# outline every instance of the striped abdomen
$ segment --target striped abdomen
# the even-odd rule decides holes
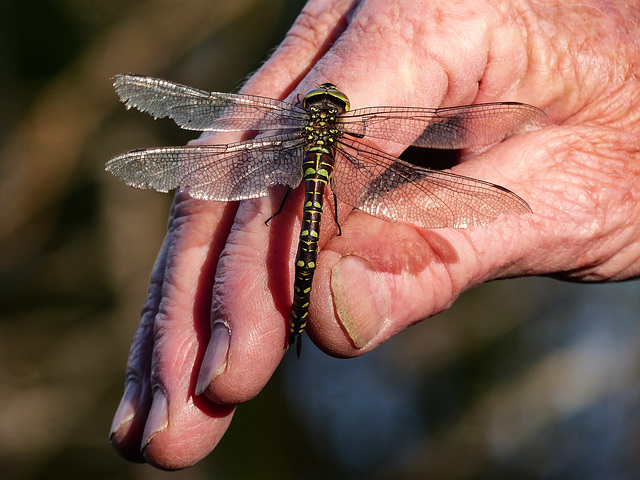
[[[316,265],[318,241],[323,207],[324,193],[333,171],[334,159],[332,153],[326,148],[319,146],[314,146],[309,149],[305,155],[303,165],[303,175],[305,190],[304,207],[295,266],[295,276],[293,300],[290,316],[290,324],[289,345],[296,343],[297,356],[300,355],[302,333],[306,327],[308,316],[308,310],[313,276]]]

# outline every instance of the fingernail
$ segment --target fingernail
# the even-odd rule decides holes
[[[370,263],[360,257],[349,255],[341,258],[332,270],[331,281],[331,288],[338,318],[347,333],[357,348],[362,348],[374,338],[387,320],[389,312],[390,292],[386,284]]]
[[[141,450],[144,450],[154,437],[158,433],[166,429],[168,425],[168,402],[166,394],[162,388],[158,387],[154,389],[152,404],[148,415],[147,420],[143,434],[143,440],[141,446]]]
[[[112,422],[109,439],[111,439],[118,430],[125,424],[132,420],[139,405],[141,393],[141,387],[139,381],[130,378],[126,383],[123,395]]]
[[[227,365],[230,342],[230,329],[224,322],[218,321],[213,324],[211,335],[203,360],[196,385],[195,394],[200,395],[205,392],[208,387],[217,376],[224,371]]]

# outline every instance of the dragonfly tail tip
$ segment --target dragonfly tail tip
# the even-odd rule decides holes
[[[296,333],[292,332],[289,336],[289,345],[291,345],[295,343],[296,347],[296,352],[297,358],[300,358],[302,342],[302,334],[300,333]]]

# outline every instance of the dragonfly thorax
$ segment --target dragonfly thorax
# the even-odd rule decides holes
[[[307,145],[330,146],[336,142],[341,132],[337,127],[337,117],[339,113],[337,109],[333,107],[329,108],[316,107],[315,105],[308,108],[309,117],[309,121],[305,128],[305,140]]]

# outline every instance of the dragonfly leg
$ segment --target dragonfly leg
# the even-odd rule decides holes
[[[283,208],[288,196],[292,189],[291,187],[288,187],[286,192],[280,205],[280,206],[277,211],[270,216],[264,223],[268,226],[268,223],[275,217],[282,212]]]
[[[340,224],[338,219],[338,215],[337,198],[334,192],[333,196],[334,214],[334,219],[338,229],[338,235],[336,236],[341,236],[342,232]]]

